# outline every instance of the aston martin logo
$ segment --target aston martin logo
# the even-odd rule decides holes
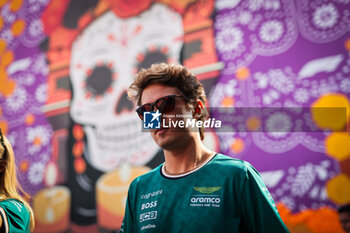
[[[210,194],[217,191],[221,189],[221,187],[193,187],[193,189],[203,194]]]

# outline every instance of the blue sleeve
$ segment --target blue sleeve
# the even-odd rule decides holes
[[[245,223],[245,227],[249,232],[254,233],[289,233],[288,229],[283,222],[277,210],[276,206],[272,197],[263,181],[260,176],[258,172],[248,163],[246,163],[246,169],[244,177],[244,181],[241,196],[242,203],[241,204],[241,212]]]

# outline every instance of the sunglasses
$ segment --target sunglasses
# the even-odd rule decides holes
[[[4,142],[4,138],[1,128],[0,129],[0,142],[4,149],[3,155],[6,155],[7,149]]]
[[[143,105],[136,109],[136,111],[141,120],[145,119],[144,118],[144,112],[156,111],[154,110],[157,109],[162,113],[168,113],[172,111],[175,107],[175,99],[176,97],[180,97],[184,98],[183,96],[177,95],[167,95],[169,96],[165,96],[158,99],[155,102],[151,103],[147,103]]]

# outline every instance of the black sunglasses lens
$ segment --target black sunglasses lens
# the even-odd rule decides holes
[[[143,105],[143,110],[147,112],[150,112],[154,110],[154,105],[150,104],[147,104]]]
[[[149,112],[154,111],[157,109],[162,113],[168,113],[172,111],[174,109],[175,105],[175,96],[166,96],[159,99],[153,104],[147,104],[143,105],[136,110],[141,120],[143,120],[143,116],[144,112]]]
[[[143,114],[144,110],[143,112],[142,107],[141,107],[136,110],[136,111],[141,120],[143,120]]]
[[[143,105],[136,110],[136,111],[141,119],[142,121],[143,119],[144,112],[147,112],[152,111],[153,107],[151,104],[146,104],[144,105]]]
[[[168,96],[161,98],[158,104],[157,102],[157,107],[161,113],[168,113],[172,111],[174,109],[175,105],[175,96]]]

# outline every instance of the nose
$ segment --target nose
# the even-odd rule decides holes
[[[128,92],[124,91],[123,92],[116,104],[115,111],[116,114],[120,114],[125,111],[127,112],[131,112],[133,109],[133,104],[127,97],[127,93]]]

